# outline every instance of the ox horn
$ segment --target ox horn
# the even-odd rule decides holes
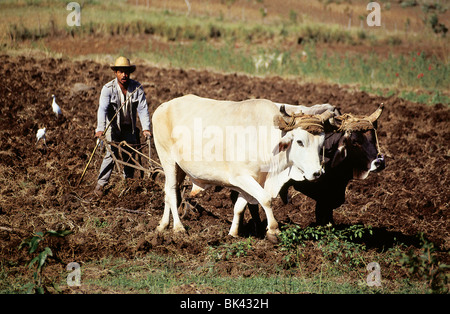
[[[288,127],[288,123],[286,121],[283,117],[278,115],[279,116],[274,117],[274,122],[275,126],[282,130],[286,129]]]
[[[292,124],[294,123],[295,119],[296,118],[286,112],[285,105],[280,106],[280,110],[281,116],[279,116],[275,117],[274,122],[277,127],[282,130],[286,130],[287,129],[292,128]]]
[[[378,109],[368,117],[368,120],[372,123],[374,123],[380,116],[383,110],[384,106],[384,105],[385,104],[381,103]]]
[[[291,117],[291,115],[286,112],[285,105],[281,105],[280,109],[280,113],[281,113],[286,116]]]
[[[329,110],[324,111],[322,114],[319,115],[319,116],[322,122],[323,123],[328,120],[334,117],[335,115],[335,113]]]

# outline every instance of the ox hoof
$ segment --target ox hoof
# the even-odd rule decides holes
[[[174,227],[174,232],[177,233],[186,233],[186,228],[185,230],[184,226],[177,226],[179,227]]]
[[[266,236],[267,240],[274,244],[278,244],[280,241],[277,235],[278,234],[266,233]]]
[[[159,225],[156,229],[157,232],[161,232],[160,233],[165,231],[166,230],[166,226],[163,226]]]

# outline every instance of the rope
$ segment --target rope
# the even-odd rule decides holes
[[[344,114],[334,118],[338,120],[341,120],[341,124],[339,128],[334,132],[346,132],[363,131],[374,130],[376,144],[378,155],[379,156],[381,155],[381,151],[378,140],[377,131],[368,117],[356,117],[351,114]]]
[[[294,114],[291,117],[290,121],[288,122],[281,117],[282,116],[278,117],[278,125],[285,131],[289,131],[299,127],[313,134],[319,134],[324,132],[324,128],[322,119],[315,115]]]
[[[325,165],[325,145],[322,145],[322,159],[321,166],[321,170],[323,170]]]
[[[379,144],[377,133],[377,131],[375,128],[374,131],[376,143],[377,150],[378,154],[377,154],[379,158],[382,155],[381,150]]]
[[[359,118],[354,116],[350,114],[345,114],[334,118],[337,120],[341,120],[341,124],[337,131],[337,132],[341,132],[350,131],[350,132],[357,131],[364,131],[372,129],[374,129],[373,123],[369,121],[367,117]]]
[[[126,146],[133,151],[141,156],[145,157],[146,158],[151,162],[161,168],[162,168],[162,165],[148,156],[144,154],[140,151],[132,147],[133,146],[142,146],[141,149],[149,145],[146,143],[130,144],[125,141],[117,142],[113,141],[109,141],[102,137],[102,140],[106,143],[105,147],[109,148],[108,147],[107,145],[111,145],[117,148],[118,148],[120,153],[125,152],[133,161],[137,163],[131,156],[131,153],[125,150],[123,151],[121,147]],[[113,155],[111,151],[110,154],[112,154]]]

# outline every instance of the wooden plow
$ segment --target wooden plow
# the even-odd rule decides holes
[[[140,171],[141,171],[141,178],[144,178],[144,173],[148,173],[148,178],[150,178],[163,188],[163,184],[161,182],[161,177],[164,176],[164,172],[160,163],[151,158],[151,152],[150,139],[148,136],[146,143],[130,144],[125,141],[117,142],[109,141],[108,142],[104,136],[99,139],[103,142],[106,149],[113,158],[116,169],[121,174],[122,170],[121,166],[125,166],[132,167]],[[189,210],[194,210],[195,206],[191,205],[185,196],[185,193],[190,184],[186,180],[181,189],[181,202],[179,207],[180,217],[184,218]],[[117,158],[113,152],[111,147],[117,148],[118,156],[121,156],[128,161]],[[142,163],[142,157],[148,161],[148,168],[144,167]],[[148,146],[148,155],[141,152]],[[133,156],[135,152],[137,157]],[[124,154],[127,156],[124,158]]]
[[[125,166],[131,167],[141,171],[141,178],[143,173],[148,173],[148,177],[154,179],[160,174],[164,174],[162,166],[158,162],[151,158],[151,154],[150,139],[147,139],[147,143],[130,144],[125,141],[118,142],[108,141],[103,137],[100,140],[104,142],[104,146],[111,156],[113,158],[116,169],[120,174],[121,172],[120,165]],[[125,153],[128,157],[125,158],[127,161],[117,158],[113,152],[111,147],[115,147],[118,152],[118,156],[124,156]],[[142,157],[146,158],[148,162],[148,168],[145,168],[142,164]],[[146,147],[148,147],[148,154],[145,154],[141,151]],[[133,156],[136,154],[137,157]]]

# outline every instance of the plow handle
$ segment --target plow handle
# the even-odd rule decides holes
[[[87,164],[81,176],[77,185],[78,186],[80,185],[88,168],[89,165],[92,160],[93,157],[101,141],[100,139],[99,141],[97,141],[96,145],[93,151],[92,152]]]

